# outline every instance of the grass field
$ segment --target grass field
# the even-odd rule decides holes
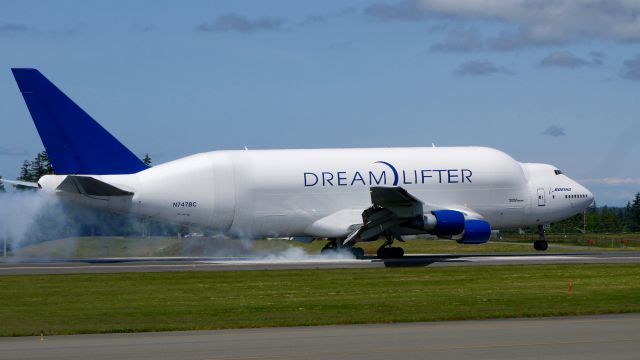
[[[551,245],[569,245],[603,249],[610,250],[640,250],[640,233],[617,233],[613,234],[601,233],[593,233],[581,234],[571,233],[567,234],[549,233],[545,235]],[[506,234],[502,237],[507,241],[512,242],[531,243],[538,238],[539,235],[532,233],[522,235],[518,234]]]
[[[48,334],[58,334],[206,329],[385,322],[400,322],[508,317],[525,317],[634,312],[640,312],[640,265],[612,264],[608,265],[563,265],[364,269],[192,272],[0,276],[0,336]]]

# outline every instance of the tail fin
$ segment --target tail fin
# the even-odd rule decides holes
[[[132,174],[143,170],[148,167],[128,149],[85,112],[36,69],[14,69],[12,71],[29,110],[56,174],[92,174],[96,175],[119,174]]]

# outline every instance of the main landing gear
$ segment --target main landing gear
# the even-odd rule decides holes
[[[383,259],[396,258],[400,258],[404,256],[404,252],[403,248],[399,247],[382,247],[377,250],[377,257]]]
[[[548,243],[545,238],[544,233],[544,229],[543,225],[538,225],[539,240],[534,241],[534,249],[539,251],[543,251],[547,250],[548,246]]]
[[[395,237],[399,240],[403,241],[399,236],[395,236],[391,234],[385,232],[384,236],[385,236],[386,240],[384,244],[377,250],[377,257],[381,259],[400,258],[404,257],[404,250],[400,247],[393,247],[392,245]]]
[[[341,246],[342,242],[335,238],[331,238],[325,246],[321,249],[321,254],[325,255],[326,254],[335,254],[341,251],[349,252],[357,259],[364,258],[364,249],[359,247],[347,246]]]

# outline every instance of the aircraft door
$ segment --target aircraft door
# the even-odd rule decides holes
[[[544,188],[539,188],[537,189],[538,201],[538,206],[544,206],[546,205],[545,200],[545,192]]]

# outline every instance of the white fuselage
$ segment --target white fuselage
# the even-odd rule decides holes
[[[504,153],[495,149],[478,147],[433,147],[429,148],[394,148],[220,151],[197,154],[153,167],[135,174],[91,176],[122,189],[133,192],[134,196],[90,197],[57,192],[90,206],[174,222],[201,225],[220,232],[250,237],[273,236],[301,236],[330,237],[345,236],[348,230],[342,225],[357,222],[363,210],[371,205],[370,186],[400,186],[432,208],[459,209],[476,213],[489,222],[492,229],[532,226],[557,221],[580,212],[594,200],[588,190],[549,165],[520,163]],[[40,184],[44,190],[54,191],[65,175],[51,175],[41,178]]]

